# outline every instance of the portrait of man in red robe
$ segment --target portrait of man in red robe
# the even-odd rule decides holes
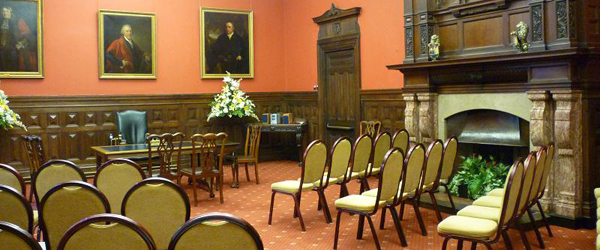
[[[151,61],[151,57],[149,53],[145,52],[134,42],[133,35],[133,31],[131,25],[127,24],[124,24],[121,29],[121,37],[113,41],[108,47],[105,54],[106,60],[106,64],[105,69],[106,73],[152,73]]]
[[[0,26],[0,71],[8,71],[12,72],[23,71],[34,72],[38,70],[37,47],[37,41],[35,35],[31,30],[27,23],[21,18],[16,17],[11,7],[2,7]]]

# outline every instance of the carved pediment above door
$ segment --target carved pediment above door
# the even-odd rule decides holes
[[[461,17],[478,14],[499,10],[506,9],[510,0],[435,0],[437,3],[437,10],[444,11],[451,11],[456,18]]]

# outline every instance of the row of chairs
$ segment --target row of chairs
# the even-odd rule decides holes
[[[525,213],[529,218],[529,222],[533,228],[541,248],[545,248],[542,236],[537,227],[531,209],[537,205],[549,234],[552,238],[552,234],[539,201],[545,192],[545,187],[551,168],[554,155],[554,145],[551,143],[543,147],[537,152],[531,152],[525,160],[519,159],[512,166],[507,177],[504,188],[492,190],[485,196],[474,201],[472,205],[461,209],[456,216],[451,216],[443,220],[438,226],[438,233],[445,238],[442,249],[446,249],[448,241],[452,239],[458,240],[458,249],[462,247],[464,241],[471,241],[473,250],[478,243],[485,245],[488,249],[492,249],[491,244],[496,242],[502,237],[508,249],[513,249],[507,231],[512,227],[517,227],[527,250],[531,249],[523,228]]]
[[[144,249],[153,250],[160,249],[146,229],[138,223],[127,217],[119,215],[104,213],[90,216],[76,223],[69,228],[58,244],[56,249],[61,250],[99,249],[128,250],[140,250]],[[167,250],[188,250],[199,249],[232,250],[253,249],[260,250],[264,249],[260,236],[253,226],[246,221],[230,214],[220,213],[210,213],[200,215],[186,222],[171,238]],[[10,222],[0,221],[0,241],[3,249],[42,250],[40,245],[29,232]]]
[[[157,177],[143,179],[143,172],[131,161],[124,159],[116,159],[99,171],[95,183],[96,187],[76,178],[66,179],[80,174],[83,179],[81,171],[72,163],[65,161],[51,161],[42,167],[36,176],[49,174],[64,177],[63,182],[47,190],[34,184],[34,192],[42,198],[38,204],[39,214],[39,225],[47,249],[56,249],[58,242],[72,225],[78,221],[92,215],[112,212],[124,215],[140,223],[153,237],[159,249],[166,249],[172,236],[190,217],[190,205],[188,197],[181,187],[169,180]],[[3,164],[1,173],[12,173],[18,184],[16,189],[7,185],[0,185],[0,221],[8,221],[32,233],[33,227],[37,222],[34,217],[36,215],[23,195],[22,179],[15,170]],[[114,178],[118,172],[121,176],[118,181],[106,182]],[[55,169],[47,172],[46,169]]]

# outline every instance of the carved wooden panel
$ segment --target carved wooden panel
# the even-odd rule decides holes
[[[405,103],[402,97],[402,90],[363,90],[361,93],[361,120],[379,120],[382,124],[382,131],[390,132],[392,134],[401,129],[405,128],[404,121],[404,115]]]
[[[464,23],[464,40],[465,48],[488,47],[486,46],[503,45],[502,26],[503,22],[501,17],[493,17],[493,18],[471,21]]]

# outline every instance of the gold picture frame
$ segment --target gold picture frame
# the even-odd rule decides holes
[[[2,11],[0,18],[0,25],[5,26],[5,29],[0,29],[0,78],[44,78],[43,55],[43,0],[0,0],[0,11]]]
[[[201,78],[223,78],[229,72],[233,78],[254,78],[254,55],[253,32],[253,11],[210,8],[200,7],[200,30],[201,35],[200,39],[201,55]]]
[[[136,12],[131,12],[107,10],[100,10],[98,15],[99,59],[99,71],[100,79],[156,79],[156,16],[154,13]]]

